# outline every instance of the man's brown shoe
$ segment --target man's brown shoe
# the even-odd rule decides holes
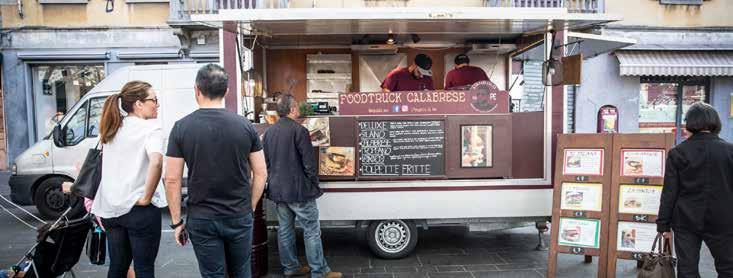
[[[329,272],[323,277],[328,278],[340,278],[344,275],[340,272]]]
[[[307,274],[310,273],[311,269],[307,266],[301,266],[295,273],[289,274],[285,274],[286,277],[289,277],[302,276]]]

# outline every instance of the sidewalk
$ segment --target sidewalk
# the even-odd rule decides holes
[[[349,277],[546,277],[548,251],[534,251],[537,241],[536,228],[529,227],[490,232],[468,232],[464,227],[432,227],[428,230],[419,230],[419,242],[414,253],[406,258],[398,260],[385,260],[374,257],[365,242],[365,234],[351,229],[329,229],[322,232],[326,259],[333,270],[343,272]],[[173,240],[173,235],[168,229],[164,228],[157,262],[157,277],[172,278],[200,277],[192,246],[178,247]],[[34,243],[36,233],[3,211],[0,212],[0,267],[5,268],[16,262]],[[596,277],[597,258],[592,264],[584,264],[582,256],[559,255],[558,277]],[[281,277],[277,251],[277,240],[275,231],[269,231],[269,277]],[[74,269],[78,277],[106,277],[106,267],[90,265],[83,254],[81,260]],[[716,277],[712,257],[704,247],[700,267],[701,277]],[[636,277],[636,261],[620,261],[617,271],[617,277]],[[0,172],[0,194],[8,197],[7,176]],[[302,239],[302,234],[298,234],[301,259],[305,263]],[[162,225],[166,228],[171,220],[165,210]],[[26,222],[34,222],[30,216],[20,215]],[[24,207],[33,213],[38,213],[33,206]],[[544,234],[544,240],[549,243],[549,234]],[[14,213],[20,214],[19,209],[10,209]]]

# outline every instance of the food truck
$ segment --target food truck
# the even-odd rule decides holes
[[[322,226],[365,228],[370,249],[381,258],[397,258],[407,256],[417,244],[418,229],[439,225],[467,225],[472,230],[513,227],[518,223],[536,223],[539,231],[544,232],[551,213],[552,200],[553,138],[564,131],[567,116],[564,86],[556,81],[560,57],[579,54],[590,58],[630,44],[629,40],[609,38],[592,32],[596,27],[621,18],[601,13],[571,13],[565,8],[416,7],[412,8],[339,8],[219,9],[218,13],[193,15],[191,19],[220,27],[220,61],[232,77],[230,87],[239,93],[227,95],[226,106],[258,122],[258,130],[263,131],[275,120],[273,98],[279,94],[293,94],[298,101],[306,103],[301,110],[307,114],[302,123],[309,129],[315,150],[321,187],[325,193],[318,201]],[[409,66],[417,54],[425,54],[432,58],[434,91],[383,92],[379,84],[393,68]],[[456,90],[443,89],[444,76],[453,66],[454,56],[467,52],[473,64],[485,70],[490,79]]]

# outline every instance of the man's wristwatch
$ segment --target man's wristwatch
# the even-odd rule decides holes
[[[175,229],[184,224],[184,221],[181,219],[179,223],[175,224],[171,224],[170,227],[171,229]]]

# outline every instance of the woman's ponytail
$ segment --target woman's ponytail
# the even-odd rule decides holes
[[[118,101],[120,97],[120,94],[113,94],[107,98],[104,104],[102,114],[100,125],[100,144],[106,144],[112,141],[112,140],[121,126],[122,122],[122,116],[118,107]]]

